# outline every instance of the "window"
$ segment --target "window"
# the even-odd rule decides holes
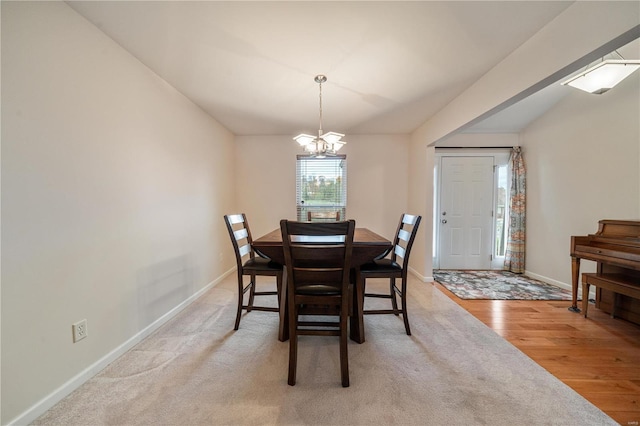
[[[506,241],[506,234],[508,223],[507,221],[509,193],[508,180],[508,164],[497,165],[497,188],[495,213],[495,243],[494,256],[499,257],[505,257]]]
[[[346,218],[347,185],[347,165],[346,156],[342,155],[333,157],[317,158],[302,156],[297,156],[296,175],[296,189],[297,221],[307,221],[309,211],[334,215],[337,211],[342,221]]]

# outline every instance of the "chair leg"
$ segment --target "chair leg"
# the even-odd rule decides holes
[[[294,386],[296,382],[297,356],[297,339],[298,341],[297,330],[298,307],[292,303],[289,304],[290,309],[289,316],[289,361],[288,384]]]
[[[281,306],[282,290],[282,275],[276,275],[276,282],[277,300],[278,308],[282,307]]]
[[[237,313],[234,328],[234,330],[238,330],[241,318],[244,294],[243,277],[240,271],[238,274],[238,298]]]
[[[255,273],[250,275],[250,287],[249,292],[250,290],[249,298],[247,306],[247,312],[251,312],[253,307],[256,288],[256,277]]]
[[[283,282],[282,275],[276,275],[277,302],[279,320],[278,325],[278,341],[284,341],[284,337],[286,334],[285,329],[288,329],[288,323],[283,328],[283,318],[285,310],[283,308],[283,293],[282,288]]]
[[[408,317],[408,314],[406,298],[406,279],[402,279],[401,303],[402,305],[402,313],[405,326],[406,334],[410,336],[411,334]]]
[[[287,284],[287,279],[286,270],[284,270],[283,275],[279,277],[280,281],[279,282],[280,287],[279,292],[279,298],[278,302],[279,310],[279,340],[284,342],[289,339],[289,334],[290,326],[289,322],[290,314],[288,302],[287,291],[288,293]]]
[[[349,387],[349,377],[348,354],[347,324],[347,314],[343,311],[340,316],[340,357],[341,373],[342,387]],[[342,303],[347,303],[346,301]]]
[[[395,278],[390,278],[390,294],[392,305],[393,310],[397,312],[398,308],[396,299],[395,286]],[[400,314],[396,313],[394,314],[397,316]]]

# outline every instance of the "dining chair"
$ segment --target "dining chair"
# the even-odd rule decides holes
[[[309,222],[314,221],[325,221],[323,222],[332,221],[340,221],[340,211],[331,212],[321,211],[307,211],[307,219]]]
[[[237,311],[234,330],[238,330],[243,308],[249,313],[253,310],[260,311],[279,312],[279,307],[259,306],[254,305],[254,297],[259,296],[276,296],[280,307],[281,302],[283,271],[283,266],[264,257],[256,256],[252,246],[252,237],[246,215],[242,214],[232,214],[223,216],[234,248],[237,264],[238,296]],[[266,291],[257,291],[256,276],[276,276],[276,290]],[[249,297],[246,306],[244,303],[245,293],[249,292]],[[244,282],[244,276],[249,276],[250,280],[245,286]]]
[[[341,381],[343,387],[349,387],[349,376],[347,342],[348,328],[348,317],[352,307],[353,288],[350,284],[350,272],[355,224],[354,220],[338,222],[317,223],[282,220],[280,224],[287,272],[287,291],[289,322],[289,359],[288,384],[294,386],[296,381],[298,335],[339,336],[340,350]],[[327,315],[335,317],[331,319],[316,318]]]
[[[358,278],[362,286],[364,298],[380,298],[391,299],[392,309],[363,309],[363,314],[393,314],[397,316],[402,313],[407,336],[411,334],[407,310],[407,278],[410,252],[421,220],[421,216],[402,214],[395,236],[390,258],[381,258],[365,264],[358,269]],[[366,282],[367,278],[389,278],[389,293],[366,293]],[[397,299],[399,295],[402,309],[398,309]],[[396,284],[396,279],[401,279],[401,284],[399,288]]]

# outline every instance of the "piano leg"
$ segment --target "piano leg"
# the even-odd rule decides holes
[[[581,312],[577,305],[577,296],[579,276],[580,262],[580,258],[572,257],[572,305],[567,310],[577,313]]]

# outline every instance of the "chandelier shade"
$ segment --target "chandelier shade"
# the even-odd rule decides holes
[[[594,94],[603,94],[615,86],[631,74],[640,67],[640,60],[622,60],[605,60],[593,66],[581,73],[561,83],[563,85],[568,85],[581,90]]]
[[[314,136],[306,134],[301,134],[293,138],[303,149],[310,156],[320,158],[336,155],[339,149],[347,143],[341,140],[344,134],[333,132],[327,132],[323,134],[322,123],[322,84],[328,80],[325,75],[317,75],[314,80],[319,84],[319,116],[320,120],[318,136]]]

